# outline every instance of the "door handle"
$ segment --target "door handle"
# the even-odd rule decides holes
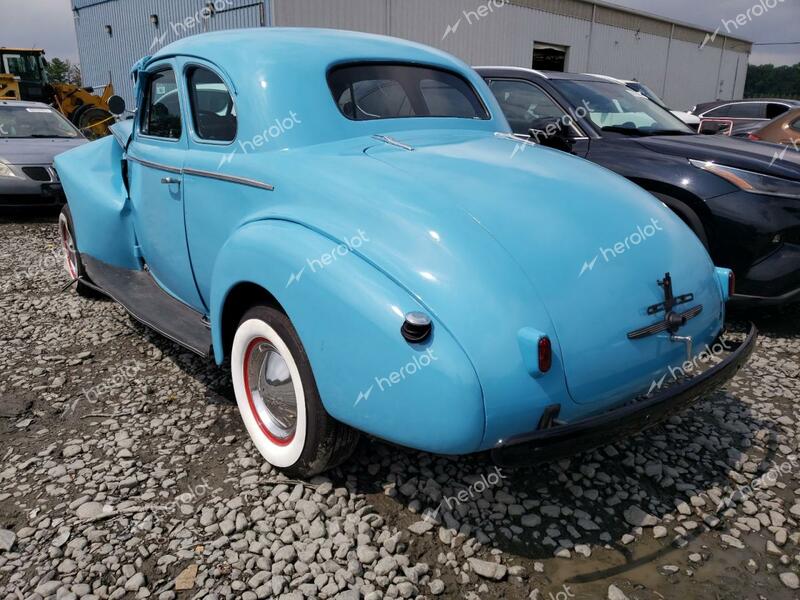
[[[168,177],[164,177],[161,179],[161,183],[166,185],[173,184],[180,185],[182,181],[178,178]]]

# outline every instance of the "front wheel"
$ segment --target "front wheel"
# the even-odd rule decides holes
[[[336,466],[348,458],[354,449],[358,439],[357,432],[330,417],[322,405],[308,358],[297,333],[286,315],[268,306],[256,306],[248,311],[241,320],[234,338],[231,356],[232,377],[237,403],[245,426],[254,444],[266,461],[293,477],[309,477]]]
[[[100,295],[94,290],[85,284],[82,280],[88,280],[77,246],[71,212],[68,205],[63,206],[59,219],[58,226],[60,239],[64,256],[64,268],[72,281],[77,280],[76,288],[78,295],[89,298],[96,298]]]

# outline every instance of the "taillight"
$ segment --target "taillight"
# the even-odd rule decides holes
[[[552,349],[549,337],[544,336],[539,339],[538,346],[538,361],[539,371],[542,373],[546,373],[551,369],[552,363]]]
[[[735,275],[733,271],[730,271],[728,281],[728,290],[729,298],[733,297],[735,293]]]
[[[761,140],[760,136],[757,135],[753,133],[749,133],[747,136],[748,139],[752,141],[759,141]]]

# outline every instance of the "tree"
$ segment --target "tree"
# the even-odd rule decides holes
[[[762,65],[749,65],[744,96],[748,98],[766,97],[787,98],[800,98],[800,63],[790,66],[784,66],[776,67],[772,64]]]
[[[56,83],[81,85],[81,75],[79,66],[71,63],[68,59],[64,60],[58,58],[54,58],[48,62],[46,70],[48,79],[50,83]]]

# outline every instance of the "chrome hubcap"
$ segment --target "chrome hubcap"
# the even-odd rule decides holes
[[[256,415],[262,426],[275,439],[284,442],[293,438],[297,424],[297,401],[294,384],[288,365],[273,345],[265,339],[257,339],[251,343],[245,361],[246,383]]]
[[[77,254],[74,241],[65,218],[62,216],[60,220],[60,226],[62,245],[65,254],[66,268],[68,272],[73,279],[77,278]]]

